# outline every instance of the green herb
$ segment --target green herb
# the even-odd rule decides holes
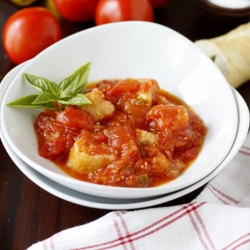
[[[139,175],[138,178],[138,182],[144,186],[146,186],[148,182],[148,175],[146,174],[141,174],[143,175]]]
[[[9,103],[7,105],[11,107],[20,108],[45,108],[55,110],[59,109],[60,110],[64,109],[68,105],[82,105],[91,104],[91,102],[83,93],[85,90],[88,82],[89,72],[90,74],[91,63],[87,63],[79,68],[70,76],[61,81],[59,84],[57,84],[45,78],[24,73],[25,78],[31,86],[35,88],[41,94],[34,95],[36,94],[26,96]]]
[[[142,141],[140,144],[140,146],[144,147],[148,145],[149,143],[146,141]]]
[[[146,157],[147,153],[146,155],[146,149],[145,148],[149,143],[146,141],[142,141],[140,144],[139,151],[140,149],[140,153],[142,157]]]

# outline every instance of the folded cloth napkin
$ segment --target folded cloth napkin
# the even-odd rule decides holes
[[[97,220],[87,224],[62,231],[43,241],[32,245],[29,250],[71,249],[92,250],[105,250],[109,249],[114,250],[182,250],[211,249],[230,250],[237,249],[241,250],[246,249],[250,250],[250,135],[249,133],[243,145],[235,157],[221,173],[208,183],[204,189],[197,198],[190,203],[176,206],[145,209],[133,211],[114,211]]]

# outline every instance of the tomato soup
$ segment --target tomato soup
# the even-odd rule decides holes
[[[197,157],[201,150],[207,132],[207,128],[203,122],[188,105],[168,92],[161,90],[156,80],[152,79],[129,79],[104,80],[89,85],[84,94],[93,104],[78,106],[70,106],[61,111],[45,111],[40,113],[35,122],[34,126],[38,141],[39,154],[43,157],[49,159],[69,175],[74,178],[88,182],[104,185],[126,187],[152,187],[161,185],[177,178],[188,168]]]

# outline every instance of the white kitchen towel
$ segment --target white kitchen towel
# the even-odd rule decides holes
[[[136,211],[114,211],[97,220],[90,223],[65,230],[31,246],[29,250],[100,250],[197,250],[203,249],[212,250],[250,250],[250,135],[249,133],[242,147],[234,158],[222,172],[208,183],[204,189],[196,199],[192,203],[175,206],[135,210]]]

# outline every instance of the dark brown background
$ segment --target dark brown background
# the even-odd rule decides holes
[[[24,249],[37,242],[43,240],[60,231],[65,229],[90,222],[106,214],[111,211],[86,207],[74,204],[61,199],[54,196],[40,188],[26,177],[16,166],[9,157],[1,142],[0,145],[0,248],[5,250],[10,249]],[[210,38],[224,34],[237,26],[241,23],[248,22],[250,18],[240,20],[217,18],[210,13],[210,18],[203,14],[191,0],[170,0],[168,4],[164,7],[155,11],[155,22],[168,26],[193,41],[205,38]],[[21,9],[7,0],[0,0],[0,28],[1,32],[6,21],[10,15]],[[61,19],[60,22],[64,37],[87,28],[93,26],[95,22],[90,22],[79,24],[72,23]],[[0,47],[0,81],[15,66],[5,54],[1,40]],[[158,205],[159,206],[167,206],[186,203],[195,198],[201,191],[203,187],[188,195],[167,203]],[[250,107],[250,83],[248,82],[237,89],[241,94]],[[47,6],[49,0],[41,0],[32,5]]]

